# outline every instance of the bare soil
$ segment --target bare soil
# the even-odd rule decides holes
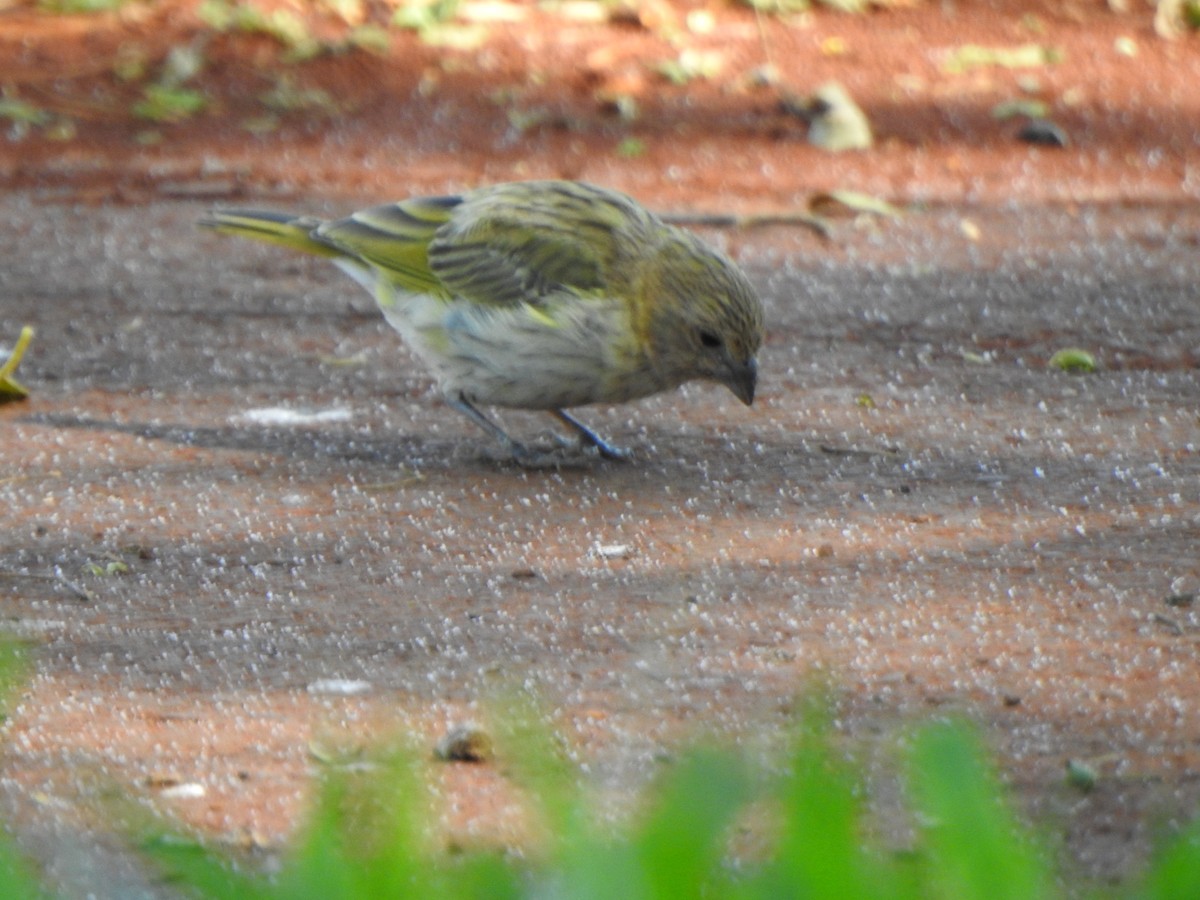
[[[160,891],[117,853],[106,820],[112,786],[145,794],[215,839],[270,854],[295,830],[319,760],[402,733],[427,749],[455,722],[486,719],[495,697],[516,685],[535,690],[592,782],[618,806],[691,736],[714,731],[766,753],[783,741],[797,697],[818,678],[833,684],[839,732],[867,762],[881,827],[897,847],[907,839],[894,765],[911,721],[957,713],[979,722],[1024,810],[1059,842],[1063,864],[1092,883],[1130,878],[1158,836],[1200,813],[1200,415],[1200,37],[1159,38],[1146,3],[916,3],[851,17],[824,10],[762,25],[742,6],[663,3],[599,24],[524,5],[469,50],[440,49],[398,30],[384,53],[348,49],[292,64],[272,37],[205,30],[190,3],[166,2],[84,17],[49,16],[19,2],[0,12],[0,82],[53,117],[0,140],[5,240],[0,250],[0,344],[31,323],[39,332],[19,374],[33,395],[0,409],[0,609],[10,630],[35,644],[32,679],[10,711],[1,765],[4,808],[29,848],[69,895],[129,896]],[[192,223],[209,205],[239,201],[329,214],[394,197],[525,177],[579,177],[629,191],[660,211],[748,215],[803,212],[819,193],[850,187],[904,207],[904,218],[840,217],[830,239],[798,226],[704,230],[742,262],[766,300],[770,330],[755,407],[706,386],[582,416],[634,457],[533,472],[493,460],[484,437],[446,408],[364,294],[323,263],[197,233]],[[447,842],[521,844],[527,825],[501,765],[430,765]],[[840,80],[871,117],[878,145],[862,154],[819,151],[779,99]],[[129,112],[173,45],[201,50],[207,111],[175,124],[149,124]],[[947,66],[957,47],[1052,46],[1061,61],[1027,68]],[[1069,146],[1026,145],[997,103],[1041,98]],[[717,71],[675,86],[654,70],[687,50],[721,53]],[[1065,346],[1095,353],[1098,372],[1070,375],[1046,365]],[[1100,779],[1086,794],[1064,783],[1068,759],[1092,765]],[[271,113],[261,96],[284,83],[308,105]],[[340,41],[346,23],[309,10],[317,34]],[[505,413],[513,432],[537,436],[544,420]],[[622,119],[611,98],[636,102],[637,118]],[[141,81],[115,62],[141,59]]]

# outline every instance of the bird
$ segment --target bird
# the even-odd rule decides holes
[[[384,317],[434,375],[445,402],[491,435],[514,461],[536,463],[542,455],[514,439],[480,410],[480,406],[547,411],[576,436],[579,448],[608,459],[627,459],[628,453],[608,442],[567,410],[585,405],[625,403],[699,380],[722,384],[747,406],[753,403],[758,375],[757,355],[764,338],[764,306],[746,275],[733,261],[688,230],[669,224],[624,193],[579,181],[542,180],[498,183],[447,196],[421,196],[371,207],[336,220],[249,209],[217,209],[198,223],[219,233],[263,241],[327,258],[372,294]]]
[[[830,82],[821,86],[806,100],[785,99],[785,107],[809,123],[808,141],[815,146],[834,152],[869,149],[873,144],[872,130],[867,116],[842,85],[836,82]]]

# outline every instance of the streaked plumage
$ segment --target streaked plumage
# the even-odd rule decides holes
[[[248,210],[221,210],[201,222],[221,232],[265,241],[327,257],[374,295],[385,317],[432,370],[447,401],[501,440],[518,457],[529,454],[476,408],[479,404],[550,411],[606,456],[621,455],[564,410],[593,403],[618,403],[668,390],[694,378],[722,382],[747,405],[753,400],[763,326],[761,305],[751,284],[733,263],[688,232],[666,224],[624,194],[577,182],[544,181],[501,184],[456,196],[416,198],[368,209],[333,221]]]

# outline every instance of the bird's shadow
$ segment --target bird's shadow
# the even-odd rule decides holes
[[[322,428],[288,428],[246,425],[200,426],[174,423],[122,422],[103,418],[57,413],[40,413],[21,417],[20,422],[47,427],[123,434],[195,448],[271,454],[298,460],[327,460],[350,461],[390,468],[448,468],[511,469],[591,468],[610,462],[596,454],[548,442],[544,451],[522,461],[484,438],[437,441],[391,433],[379,436]]]
[[[19,420],[25,423],[55,428],[127,434],[142,438],[198,448],[275,454],[300,459],[336,459],[397,466],[416,462],[436,462],[454,455],[458,443],[449,441],[430,442],[419,438],[393,434],[378,437],[343,431],[312,428],[284,428],[264,426],[198,426],[178,423],[120,422],[103,418],[54,413],[29,415]]]

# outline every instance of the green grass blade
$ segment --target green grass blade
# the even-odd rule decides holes
[[[299,900],[358,900],[365,897],[436,897],[435,868],[422,823],[429,820],[428,796],[415,772],[415,763],[402,752],[380,758],[378,765],[364,772],[331,771],[326,775],[307,826],[279,878],[279,896]]]
[[[718,869],[724,854],[724,840],[734,815],[748,800],[748,779],[742,768],[731,756],[713,751],[698,751],[687,756],[667,781],[653,813],[634,837],[636,853],[644,873],[650,896],[665,899],[702,896],[702,889]]]
[[[140,851],[162,872],[165,882],[183,890],[184,895],[225,900],[265,900],[274,895],[265,882],[236,871],[225,857],[195,840],[166,832],[150,836],[141,842]]]
[[[498,712],[491,717],[494,723],[496,755],[503,763],[509,777],[524,790],[534,813],[549,840],[546,852],[551,858],[575,841],[586,840],[591,834],[583,793],[577,781],[578,772],[569,759],[561,742],[540,710],[534,697],[524,692],[513,692],[503,696],[497,704]]]
[[[927,884],[931,895],[954,900],[1032,900],[1052,895],[1047,867],[1031,839],[1004,802],[1002,785],[984,761],[984,753],[977,739],[962,725],[936,724],[918,732],[912,752],[910,778],[918,815],[922,817],[922,834],[927,852]]]
[[[497,853],[485,852],[474,852],[459,860],[453,861],[446,866],[442,874],[441,882],[443,887],[440,895],[457,900],[518,900],[529,895],[516,868]]]
[[[1200,897],[1200,818],[1188,826],[1156,856],[1145,880],[1144,887],[1136,896],[1145,900],[1193,900]]]
[[[777,895],[780,888],[789,896],[824,898],[867,898],[902,896],[893,892],[880,893],[887,880],[881,862],[864,848],[859,787],[848,763],[839,757],[833,746],[828,711],[820,700],[808,702],[790,764],[790,774],[782,790],[784,820],[775,872],[767,880],[774,883],[764,896]]]
[[[645,874],[635,848],[631,843],[607,841],[594,834],[590,838],[576,843],[568,849],[546,880],[545,889],[531,894],[540,897],[551,897],[557,900],[647,900],[651,897],[650,888],[645,879]]]
[[[292,900],[340,900],[354,897],[355,873],[353,864],[346,854],[346,844],[352,842],[347,822],[348,787],[344,773],[328,773],[321,785],[317,800],[295,848],[278,876],[276,897]]]
[[[3,896],[12,900],[36,900],[47,896],[41,889],[33,869],[26,861],[6,835],[0,835],[0,883],[3,887]]]

